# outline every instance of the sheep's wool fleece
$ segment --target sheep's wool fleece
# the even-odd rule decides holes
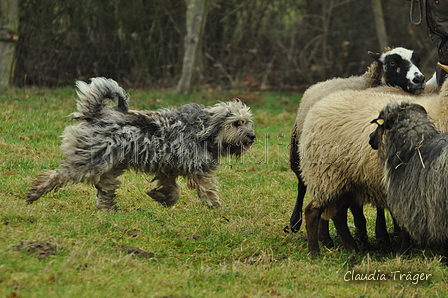
[[[293,134],[300,138],[302,131],[304,121],[308,112],[312,106],[327,95],[337,91],[344,90],[363,90],[371,87],[375,87],[374,81],[370,77],[363,75],[365,76],[354,76],[347,78],[335,78],[322,82],[317,83],[306,90],[301,99],[299,108],[297,110],[297,114],[293,129]]]
[[[302,177],[315,207],[327,207],[340,196],[349,191],[353,193],[360,204],[371,203],[376,206],[387,208],[385,186],[381,183],[383,176],[376,153],[368,143],[370,134],[375,128],[370,122],[387,103],[391,101],[399,102],[410,101],[418,103],[425,107],[430,117],[434,119],[435,126],[441,131],[448,131],[448,108],[447,83],[442,88],[440,95],[430,94],[416,96],[404,92],[392,87],[381,87],[359,91],[347,90],[333,93],[322,99],[311,108],[305,120],[301,137],[299,151],[301,162]]]
[[[411,120],[404,119],[393,125],[392,129],[385,134],[384,139],[386,155],[385,178],[388,198],[387,203],[396,220],[404,226],[414,240],[421,244],[440,243],[448,239],[448,217],[446,217],[448,192],[448,144],[448,134],[438,134],[423,114],[412,113]]]

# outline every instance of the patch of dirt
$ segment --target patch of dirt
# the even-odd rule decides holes
[[[149,253],[137,247],[123,247],[121,250],[122,252],[144,258],[154,258],[154,253]]]
[[[140,234],[139,230],[135,229],[123,229],[122,231],[127,235],[132,237],[136,237]]]
[[[190,235],[185,237],[188,239],[191,239],[197,241],[201,239],[201,236],[197,235]]]
[[[57,246],[47,242],[39,241],[33,241],[25,243],[21,242],[20,244],[13,246],[13,250],[20,251],[25,251],[29,253],[30,254],[37,254],[38,258],[41,259],[46,258],[46,257],[51,255],[55,255],[56,253]]]

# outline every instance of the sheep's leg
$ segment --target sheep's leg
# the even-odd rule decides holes
[[[404,228],[402,229],[401,230],[401,241],[400,254],[404,254],[410,247],[411,245],[411,241],[409,233],[407,232],[405,228]]]
[[[318,233],[319,227],[319,223],[321,215],[325,209],[324,207],[317,207],[315,202],[311,201],[305,208],[305,215],[306,227],[308,242],[308,251],[311,255],[315,255],[319,252]]]
[[[368,240],[366,226],[366,221],[365,217],[363,213],[363,208],[357,204],[353,204],[349,207],[354,217],[354,221],[356,229],[355,233],[356,233],[357,238],[361,241],[364,246],[368,247]],[[325,220],[326,219],[321,218],[319,224],[319,240],[325,247],[330,248],[334,247],[334,243],[329,233],[329,221]]]
[[[391,214],[393,222],[394,230],[394,234],[398,235],[401,234],[401,228],[399,224],[393,216],[392,214]]]
[[[115,196],[116,198],[115,190],[120,186],[121,182],[115,178],[119,177],[124,171],[126,167],[116,167],[111,170],[105,174],[101,175],[100,180],[94,185],[97,189],[97,198],[96,205],[98,209],[103,210],[117,210],[118,208],[116,205]]]
[[[302,213],[303,203],[304,197],[306,193],[306,186],[301,178],[298,176],[298,181],[297,196],[295,206],[290,219],[290,230],[293,232],[298,232],[301,226],[302,222]],[[300,175],[301,174],[297,174],[295,175]]]
[[[448,266],[448,240],[445,240],[443,244],[444,255],[443,255],[442,259],[442,263],[446,266]]]
[[[189,177],[188,184],[189,187],[195,189],[202,203],[210,207],[216,207],[221,205],[219,194],[219,189],[217,185],[217,180],[214,172],[210,172],[200,176],[193,176]]]
[[[387,229],[385,216],[384,209],[379,207],[377,207],[377,212],[375,230],[375,235],[377,239],[377,241],[381,244],[389,246],[390,245],[390,241],[389,236]]]
[[[343,204],[338,207],[336,214],[333,218],[334,223],[337,231],[343,242],[344,246],[347,250],[352,250],[359,251],[355,241],[352,236],[348,227],[347,222],[347,212],[350,205],[352,201],[350,197],[343,200]]]
[[[318,238],[319,240],[325,247],[330,248],[334,247],[334,243],[329,233],[329,221],[322,218],[320,218],[319,223]]]
[[[296,201],[294,209],[290,218],[290,225],[283,230],[287,232],[291,231],[294,232],[298,232],[301,226],[303,220],[302,211],[303,205],[303,201],[306,191],[306,186],[301,178],[300,164],[299,149],[298,137],[297,132],[297,125],[295,122],[294,125],[291,137],[290,148],[290,166],[291,170],[295,173],[298,182],[297,193]]]
[[[169,207],[175,204],[178,200],[180,196],[180,188],[176,181],[177,176],[171,176],[167,177],[155,177],[157,183],[155,188],[147,192],[148,195],[165,207]]]
[[[357,204],[358,203],[355,203],[351,204],[350,209],[353,215],[354,220],[354,224],[356,228],[355,233],[357,239],[361,242],[363,246],[368,247],[369,245],[368,241],[366,223],[367,225],[366,219],[363,212],[363,207]]]

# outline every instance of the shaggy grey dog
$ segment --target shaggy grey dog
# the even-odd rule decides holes
[[[134,111],[128,109],[129,96],[113,79],[93,78],[90,84],[80,81],[76,83],[78,97],[77,108],[79,112],[73,113],[74,118],[82,122],[65,128],[61,148],[67,158],[59,168],[41,173],[34,181],[25,200],[30,204],[45,194],[70,183],[86,182],[94,185],[98,189],[96,206],[100,209],[116,209],[115,192],[121,182],[116,178],[128,169],[154,174],[157,182],[156,187],[146,193],[164,206],[172,206],[179,199],[179,187],[175,180],[179,176],[188,177],[188,186],[195,189],[202,202],[209,206],[219,206],[220,201],[215,173],[222,156],[240,155],[253,144],[255,136],[250,108],[238,100],[219,103],[211,107],[206,107],[193,103],[182,106],[178,109],[163,109],[156,111]],[[106,106],[106,98],[115,103],[113,107]]]

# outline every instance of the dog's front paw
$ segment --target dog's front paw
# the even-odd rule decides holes
[[[203,200],[203,204],[204,204],[209,207],[211,208],[220,207],[221,205],[221,204],[220,200]]]
[[[26,198],[26,200],[25,198],[26,202],[28,205],[31,204],[35,201],[39,199],[40,197],[40,195],[36,195],[36,194],[29,193]]]
[[[118,211],[120,208],[117,206],[115,201],[109,202],[111,201],[99,201],[97,200],[96,206],[98,210],[109,211]]]
[[[173,206],[177,201],[179,197],[179,194],[163,191],[167,189],[159,188],[155,188],[146,192],[149,196],[162,205],[162,206],[167,207]]]

